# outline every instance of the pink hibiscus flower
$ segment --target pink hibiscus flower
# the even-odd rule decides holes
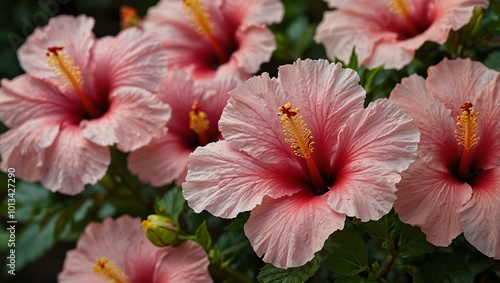
[[[82,191],[85,184],[93,184],[103,177],[110,162],[109,146],[115,144],[121,151],[131,151],[147,144],[156,136],[163,133],[170,114],[170,107],[164,104],[151,92],[157,90],[162,75],[165,71],[165,52],[157,41],[135,28],[127,29],[115,37],[106,37],[96,40],[92,32],[94,19],[83,16],[59,16],[50,20],[47,26],[35,30],[18,52],[19,61],[27,73],[16,78],[11,81],[4,79],[0,91],[0,119],[11,129],[0,137],[0,153],[3,159],[0,168],[5,171],[10,167],[14,167],[18,176],[28,181],[39,181],[50,190],[68,194],[75,194]]]
[[[207,81],[192,81],[184,72],[176,71],[170,73],[162,80],[158,94],[161,100],[172,107],[172,116],[167,125],[168,133],[162,137],[156,138],[148,145],[129,154],[128,165],[130,171],[138,175],[142,181],[150,183],[154,186],[160,186],[168,184],[175,180],[180,184],[184,182],[187,171],[188,157],[195,148],[222,139],[217,124],[229,97],[227,93],[242,82],[234,76]]]
[[[330,7],[337,10],[325,12],[323,20],[319,25],[315,37],[316,42],[323,44],[329,57],[333,59],[338,59],[348,62],[353,51],[357,54],[359,65],[371,68],[382,66],[387,69],[400,69],[411,62],[417,49],[427,41],[443,44],[447,40],[450,29],[457,30],[469,22],[472,16],[474,6],[487,7],[489,2],[485,0],[460,0],[454,1],[428,0],[326,0]]]
[[[63,269],[58,276],[59,282],[84,283],[111,282],[130,283],[169,282],[204,283],[213,281],[208,271],[209,260],[206,253],[201,246],[192,241],[187,241],[177,247],[166,247],[160,248],[153,245],[146,237],[141,227],[141,222],[139,218],[132,218],[126,215],[115,220],[108,218],[101,223],[92,223],[88,225],[78,241],[75,249],[68,252],[64,263]]]
[[[142,23],[144,29],[155,33],[163,40],[163,44],[168,52],[168,65],[170,69],[186,69],[195,79],[210,79],[217,74],[236,75],[246,78],[258,71],[261,64],[268,61],[276,47],[276,43],[273,34],[265,25],[281,21],[284,11],[282,3],[278,0],[182,0],[162,0],[154,7],[150,8]]]
[[[400,179],[399,172],[407,168],[414,159],[419,135],[416,125],[395,104],[385,100],[379,100],[363,108],[365,92],[359,84],[359,78],[354,70],[342,69],[340,64],[330,64],[325,60],[299,60],[292,65],[280,66],[278,79],[271,79],[267,73],[250,79],[230,93],[230,98],[218,124],[225,140],[197,148],[190,157],[187,177],[183,187],[183,193],[189,204],[196,212],[206,210],[219,217],[232,218],[240,212],[252,210],[244,229],[255,251],[263,260],[281,268],[301,266],[313,258],[315,252],[319,251],[330,234],[343,228],[346,215],[366,221],[378,219],[391,210],[395,197],[395,185]]]
[[[402,175],[402,180],[397,186],[397,199],[394,205],[396,211],[403,222],[421,227],[430,243],[440,246],[448,246],[456,236],[463,232],[466,239],[481,252],[491,257],[500,259],[500,124],[498,120],[500,116],[500,73],[491,70],[480,63],[462,59],[451,61],[446,59],[436,66],[429,68],[427,80],[415,75],[407,78],[391,92],[390,100],[396,103],[417,122],[422,136],[419,145],[417,159]]]

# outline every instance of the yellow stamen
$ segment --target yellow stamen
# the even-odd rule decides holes
[[[59,81],[66,89],[74,89],[87,113],[92,117],[99,117],[102,113],[93,104],[87,96],[83,92],[82,88],[83,80],[80,68],[75,63],[73,59],[64,51],[64,47],[60,46],[48,47],[48,52],[46,53],[48,65]]]
[[[123,270],[113,261],[109,261],[107,257],[104,257],[97,259],[96,263],[93,268],[93,273],[99,276],[105,280],[109,283],[129,283],[128,278]]]
[[[314,143],[311,131],[304,122],[302,116],[296,115],[300,112],[299,108],[292,109],[292,103],[287,103],[278,108],[278,113],[281,117],[280,122],[283,126],[283,132],[285,136],[285,141],[290,144],[290,146],[293,150],[296,156],[305,158],[307,164],[314,189],[316,193],[320,194],[327,190],[327,186],[317,168],[311,155],[314,149]]]
[[[461,107],[462,111],[461,115],[457,117],[457,121],[455,133],[455,137],[459,145],[463,145],[463,149],[460,163],[458,171],[458,175],[460,178],[467,179],[470,174],[471,148],[476,145],[479,139],[478,133],[478,122],[477,117],[481,114],[475,111],[471,102],[470,101],[465,103]]]
[[[190,112],[189,111],[190,125],[190,129],[194,131],[198,135],[199,143],[202,146],[208,144],[209,141],[207,136],[207,132],[209,128],[209,121],[206,113],[202,111],[201,107],[198,103],[194,103]]]
[[[202,0],[183,0],[183,6],[184,10],[190,19],[196,30],[199,34],[207,39],[216,53],[218,57],[219,65],[227,62],[228,58],[228,54],[224,50],[216,38],[213,31],[214,27],[213,23],[210,20],[210,16],[207,7],[203,4]]]
[[[419,32],[412,20],[410,16],[410,0],[387,0],[387,4],[390,12],[403,18],[406,22],[410,31],[414,36],[419,34]]]

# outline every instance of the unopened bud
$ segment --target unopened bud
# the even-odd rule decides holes
[[[169,218],[165,216],[159,215],[149,215],[147,220],[142,221],[141,225],[147,237],[154,245],[159,247],[170,246],[175,246],[180,244],[179,237],[179,233],[178,229],[173,221]]]

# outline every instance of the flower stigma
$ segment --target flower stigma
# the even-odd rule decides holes
[[[47,63],[50,68],[60,83],[67,89],[73,89],[76,93],[86,112],[93,118],[101,116],[101,111],[97,108],[94,105],[84,93],[82,89],[83,81],[81,70],[75,63],[73,59],[65,52],[63,46],[54,46],[47,48],[48,52],[46,53],[47,59]]]
[[[102,257],[97,259],[96,263],[93,268],[93,273],[110,283],[129,283],[128,278],[125,273],[114,261],[109,261],[108,257]]]
[[[209,121],[206,113],[202,109],[201,105],[194,103],[191,108],[191,111],[189,112],[190,124],[190,129],[194,131],[198,135],[199,145],[203,146],[209,143],[207,132],[209,128]]]
[[[455,137],[459,145],[463,146],[463,149],[459,167],[458,168],[458,174],[459,178],[463,179],[467,179],[470,175],[471,152],[471,148],[476,145],[479,139],[478,132],[478,121],[477,117],[481,114],[473,109],[473,105],[470,101],[466,102],[460,107],[462,111],[461,115],[457,116],[457,120],[455,132]]]
[[[185,11],[193,26],[199,34],[207,39],[217,55],[219,64],[222,64],[228,61],[228,54],[224,50],[214,34],[214,26],[210,19],[210,16],[207,8],[204,4],[202,0],[183,0],[183,10]]]
[[[409,13],[411,8],[410,4],[410,0],[387,0],[387,4],[390,12],[404,19],[409,29],[413,36],[415,36],[419,34],[419,32],[412,20]]]
[[[292,109],[292,103],[287,103],[277,109],[280,117],[280,122],[283,126],[283,133],[285,136],[285,141],[290,144],[290,146],[293,150],[294,154],[299,157],[305,158],[309,171],[315,194],[322,194],[326,192],[328,188],[319,171],[311,155],[314,149],[314,143],[311,131],[303,120],[302,116],[299,116],[300,109],[296,108]]]

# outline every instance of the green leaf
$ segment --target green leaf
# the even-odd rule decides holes
[[[377,221],[373,221],[363,222],[357,219],[353,220],[353,223],[359,227],[362,231],[368,233],[372,238],[376,239],[385,240],[389,237],[389,233],[394,226],[396,221],[395,214],[387,214]]]
[[[418,267],[417,266],[409,265],[397,265],[397,267],[401,270],[405,271],[410,274],[410,275],[413,279],[413,283],[425,283],[425,279],[420,275],[420,271]]]
[[[357,232],[350,228],[346,228],[343,230],[334,232],[327,241],[326,245],[328,245],[327,249],[331,253],[325,262],[326,266],[332,271],[345,276],[353,276],[367,269],[368,263],[368,251],[362,238]]]
[[[399,251],[398,255],[405,257],[419,256],[424,254],[433,252],[434,246],[427,242],[424,234],[420,228],[411,226],[403,223],[401,230],[400,236],[398,241]]]
[[[473,276],[471,270],[465,261],[463,257],[455,254],[447,253],[438,253],[432,262],[438,265],[444,269],[449,275],[452,279],[452,282],[457,283],[464,283],[473,282]]]
[[[419,268],[419,273],[423,279],[425,283],[451,283],[452,281],[451,277],[449,275],[444,269],[439,266],[432,264],[429,263],[424,265]]]
[[[180,215],[185,207],[185,199],[183,198],[182,191],[180,187],[174,187],[165,193],[165,195],[160,199],[156,197],[155,204],[155,211],[157,214],[166,215],[177,223]]]
[[[367,280],[359,276],[353,276],[351,277],[345,277],[335,280],[335,283],[363,283]]]
[[[196,229],[195,236],[196,242],[202,246],[207,252],[209,251],[212,245],[212,240],[209,232],[207,226],[206,221],[205,221]]]
[[[488,58],[484,62],[486,66],[493,69],[497,71],[500,71],[500,51],[496,51],[489,54]]]
[[[258,281],[262,283],[300,283],[304,282],[309,278],[315,274],[318,269],[320,265],[320,256],[315,256],[314,258],[303,266],[299,267],[284,269],[277,268],[270,264],[266,264],[262,269],[260,273],[257,277]]]

